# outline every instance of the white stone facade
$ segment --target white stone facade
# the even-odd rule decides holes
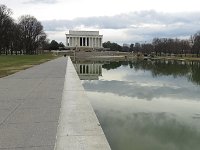
[[[77,31],[69,30],[69,34],[66,34],[66,47],[69,48],[92,48],[94,49],[99,48],[103,48],[102,43],[103,35],[99,35],[99,31]]]

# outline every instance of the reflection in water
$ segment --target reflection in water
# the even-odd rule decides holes
[[[103,129],[110,144],[112,149],[117,150],[124,150],[122,149],[130,150],[134,149],[141,150],[152,150],[156,149],[160,150],[187,150],[191,148],[193,150],[198,150],[200,146],[199,140],[200,136],[200,132],[199,128],[200,124],[200,121],[193,119],[192,115],[197,115],[199,111],[199,104],[195,101],[189,102],[185,101],[181,103],[178,100],[174,101],[161,99],[152,101],[144,101],[122,96],[118,96],[114,94],[106,93],[92,92],[88,92],[88,95],[91,101]]]
[[[88,82],[83,84],[85,89],[90,91],[94,91],[106,93],[112,93],[121,96],[136,97],[139,99],[151,100],[153,99],[162,97],[165,98],[177,99],[190,99],[191,97],[195,100],[199,101],[199,88],[195,88],[195,86],[191,86],[191,88],[188,88],[174,84],[165,84],[167,83],[162,84],[158,84],[152,83],[154,81],[148,81],[151,83],[147,83],[144,85],[142,81],[128,81],[120,81],[113,80],[109,81],[103,81],[99,82],[95,85],[94,82]]]
[[[200,150],[200,103],[199,99],[200,95],[200,62],[164,61],[155,60],[153,61],[143,61],[121,62],[112,62],[102,65],[102,76],[99,77],[99,80],[92,81],[86,80],[82,81],[84,87],[91,102],[111,147],[114,150],[191,150]]]
[[[163,113],[151,113],[141,112],[130,114],[120,114],[116,111],[110,111],[106,113],[106,115],[104,111],[99,118],[103,122],[102,127],[106,129],[106,134],[112,146],[113,150],[124,150],[122,149],[130,150],[134,149],[141,150],[139,149],[146,150],[187,150],[191,149],[194,150],[198,150],[200,147],[199,138],[200,140],[200,132],[193,128],[176,120],[176,118],[172,116],[168,116],[167,114]],[[115,118],[116,114],[120,115]]]
[[[74,65],[76,70],[78,74],[80,79],[83,80],[96,80],[100,79],[97,77],[102,76],[102,64],[92,63],[77,63],[77,61]]]
[[[173,77],[184,76],[188,78],[191,81],[197,84],[200,84],[200,62],[196,61],[186,61],[164,60],[156,60],[150,61],[136,60],[138,61],[133,61],[127,62],[129,61],[113,62],[109,63],[111,64],[106,64],[102,66],[104,68],[108,70],[113,69],[115,69],[121,66],[130,66],[128,67],[133,68],[137,71],[138,70],[151,71],[153,77],[162,76],[167,76],[172,75]]]

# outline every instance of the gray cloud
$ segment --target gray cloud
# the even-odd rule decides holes
[[[149,40],[155,37],[184,37],[192,35],[200,29],[200,12],[195,12],[173,13],[163,13],[157,12],[152,10],[152,11],[133,12],[126,14],[121,14],[113,16],[104,16],[94,17],[82,18],[78,18],[71,20],[54,20],[42,21],[46,31],[65,31],[70,29],[74,29],[81,26],[97,29],[110,29],[125,30],[125,33],[129,39],[136,37],[141,37],[142,40]]]
[[[87,18],[78,18],[71,20],[57,20],[43,21],[47,29],[53,29],[50,27],[54,27],[55,30],[65,27],[68,28],[73,28],[77,26],[83,25],[87,27],[94,27],[102,29],[118,29],[135,28],[135,29],[139,28],[143,28],[146,26],[142,26],[145,24],[166,26],[166,28],[172,26],[172,25],[176,27],[176,26],[195,25],[197,24],[200,25],[200,12],[186,13],[177,13],[173,14],[167,13],[160,13],[153,11],[143,11],[139,12],[134,12],[127,14],[123,14],[112,16],[89,17]]]
[[[29,0],[23,3],[28,4],[30,3],[33,4],[36,3],[34,4],[40,3],[53,4],[59,2],[56,0]]]

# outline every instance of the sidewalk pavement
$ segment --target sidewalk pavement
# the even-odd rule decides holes
[[[55,143],[60,110],[65,76],[67,63],[67,57],[62,57],[28,69],[0,79],[0,150],[8,149],[11,150],[53,150]]]

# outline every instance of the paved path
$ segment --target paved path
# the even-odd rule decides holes
[[[3,78],[0,78],[0,149],[19,150],[53,150],[54,148],[56,137],[58,122],[60,111],[62,96],[67,62],[67,58],[63,57],[31,68]]]

